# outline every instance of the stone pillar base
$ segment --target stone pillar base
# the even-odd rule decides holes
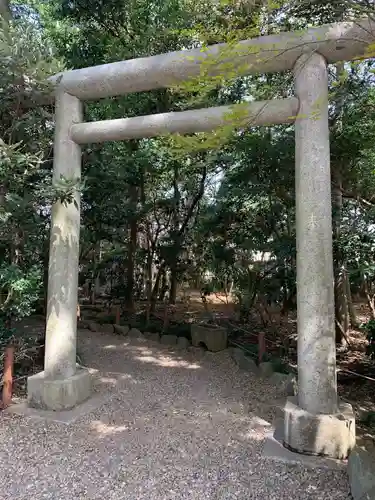
[[[355,418],[354,413],[350,404],[340,403],[338,412],[332,415],[320,414],[316,415],[308,412],[299,407],[297,397],[290,397],[287,400],[284,410],[284,446],[292,451],[305,454],[325,456],[338,459],[346,459],[356,443],[355,426]]]
[[[88,370],[79,367],[74,375],[66,379],[54,380],[46,378],[44,371],[29,377],[27,383],[27,393],[28,405],[33,408],[44,410],[60,411],[69,410],[88,399],[92,393],[92,377]]]

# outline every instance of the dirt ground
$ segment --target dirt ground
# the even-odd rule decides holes
[[[238,313],[236,305],[231,298],[221,294],[212,294],[206,298],[204,305],[199,291],[190,291],[181,296],[179,302],[174,306],[169,306],[165,312],[165,305],[161,303],[157,305],[155,317],[162,322],[168,316],[168,322],[176,324],[183,323],[192,323],[198,321],[213,321],[227,325],[231,329],[235,329],[236,333],[231,339],[242,345],[257,344],[259,333],[265,332],[267,351],[277,356],[282,357],[294,367],[297,363],[297,354],[296,345],[297,337],[295,312],[288,317],[284,317],[279,314],[271,314],[267,320],[256,310],[245,323],[239,323]],[[357,425],[361,435],[367,435],[372,440],[375,433],[375,363],[369,359],[365,352],[367,343],[364,332],[360,330],[350,330],[350,347],[345,350],[338,350],[337,356],[338,366],[338,386],[340,398],[354,405],[357,415]],[[40,317],[32,317],[18,326],[29,336],[43,336],[44,328],[44,320]],[[359,303],[355,305],[359,323],[365,323],[369,318],[369,312],[365,303]],[[35,364],[31,358],[35,358],[35,351],[27,355],[29,359],[29,367],[30,371],[39,371],[43,356],[39,356]],[[141,302],[136,305],[136,315],[142,315],[146,309],[146,304]],[[20,390],[24,389],[26,376],[22,373],[16,385]],[[366,413],[366,422],[362,419]]]
[[[0,476],[2,500],[73,500],[176,500],[276,500],[294,497],[300,500],[350,500],[348,477],[345,470],[316,469],[274,460],[264,454],[264,445],[267,435],[272,434],[280,392],[266,380],[236,366],[227,349],[215,354],[195,349],[178,349],[149,341],[100,332],[80,330],[78,348],[93,373],[95,393],[99,406],[84,414],[68,425],[52,421],[27,418],[5,412],[0,419]]]
[[[237,329],[236,342],[243,345],[256,344],[259,333],[264,332],[266,337],[266,345],[270,353],[284,357],[293,366],[297,367],[297,345],[296,313],[291,313],[288,317],[284,317],[274,310],[268,316],[258,310],[253,313],[245,324],[239,324],[237,307],[231,298],[223,294],[212,294],[206,298],[206,304],[203,304],[199,291],[189,291],[189,299],[169,308],[168,315],[171,321],[192,321],[212,320],[229,325]],[[358,432],[361,439],[369,439],[373,444],[375,433],[375,364],[366,354],[367,341],[364,332],[360,329],[351,329],[349,332],[350,346],[345,350],[338,349],[337,355],[338,377],[338,389],[340,398],[352,404],[356,411]],[[355,303],[358,323],[363,324],[371,318],[366,302]],[[165,307],[161,303],[157,309],[157,313],[160,317],[164,316]]]

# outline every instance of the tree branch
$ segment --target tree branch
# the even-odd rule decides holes
[[[342,192],[342,196],[347,199],[351,199],[356,201],[359,203],[368,207],[375,207],[375,205],[374,200],[361,197],[360,195],[354,192],[343,190]]]
[[[207,166],[205,165],[202,170],[202,176],[199,185],[199,189],[192,202],[187,213],[183,222],[178,232],[178,237],[181,237],[184,233],[189,222],[193,214],[195,209],[202,197],[204,193],[205,186],[205,182],[207,177]]]

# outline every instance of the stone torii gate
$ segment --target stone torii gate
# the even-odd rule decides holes
[[[355,422],[351,407],[342,405],[337,396],[331,205],[330,152],[328,118],[328,87],[327,64],[365,57],[368,46],[373,40],[374,23],[368,20],[351,23],[341,23],[295,32],[256,38],[238,43],[238,52],[229,59],[234,69],[248,67],[247,74],[294,70],[296,97],[248,104],[248,123],[253,126],[295,122],[296,159],[297,306],[298,320],[298,398],[288,398],[285,408],[284,445],[295,451],[342,458],[347,456],[355,441]],[[187,133],[211,131],[226,123],[226,116],[231,107],[222,107],[85,123],[82,108],[83,101],[172,86],[200,74],[201,61],[217,56],[225,45],[215,45],[204,51],[199,49],[183,51],[69,71],[51,78],[55,86],[56,120],[54,151],[54,182],[60,178],[81,178],[81,144],[149,137],[169,133]],[[80,220],[79,196],[76,192],[74,203],[64,204],[57,202],[52,209],[45,358],[44,371],[28,378],[28,402],[31,407],[53,410],[71,409],[91,396],[91,374],[76,365],[78,268]],[[213,64],[210,68],[211,75],[220,74],[220,65]]]

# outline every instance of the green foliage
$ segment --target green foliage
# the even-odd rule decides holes
[[[84,187],[73,180],[63,180],[50,191],[50,175],[39,168],[46,165],[46,157],[41,155],[34,195],[44,205],[58,198],[69,201],[76,188],[83,191],[81,245],[82,281],[107,283],[113,295],[122,300],[150,297],[150,293],[172,288],[172,283],[185,281],[234,294],[246,315],[261,297],[272,303],[295,305],[296,275],[294,168],[294,129],[286,126],[253,129],[245,111],[248,101],[290,96],[293,92],[292,74],[244,76],[242,67],[233,72],[232,55],[239,50],[238,41],[247,37],[276,33],[289,29],[296,30],[349,18],[353,2],[274,2],[211,1],[171,0],[164,2],[137,0],[127,2],[77,1],[34,1],[44,37],[52,42],[68,66],[76,68],[192,47],[201,47],[204,62],[199,75],[176,87],[86,104],[87,120],[99,120],[220,105],[232,105],[225,126],[211,134],[195,134],[90,146],[85,150],[83,166]],[[372,273],[374,247],[371,226],[374,222],[374,95],[372,81],[372,62],[347,64],[342,72],[330,66],[330,105],[332,170],[342,176],[343,205],[340,236],[335,239],[335,248],[345,257],[353,289]],[[229,45],[214,58],[205,56],[207,45],[227,40]],[[212,66],[219,64],[221,71],[212,75]],[[13,200],[20,200],[23,193],[17,193]],[[257,52],[251,45],[245,50]]]
[[[15,338],[17,334],[17,330],[14,328],[10,328],[8,322],[4,321],[1,317],[0,320],[0,348],[4,348]]]
[[[8,337],[15,333],[10,329],[11,320],[18,320],[31,314],[40,293],[43,279],[43,266],[45,259],[45,243],[47,235],[46,215],[49,210],[49,203],[61,194],[49,186],[51,179],[50,167],[51,163],[52,113],[47,109],[33,105],[41,96],[45,96],[51,89],[45,77],[62,69],[62,63],[54,57],[51,48],[46,42],[43,34],[27,11],[18,4],[15,8],[15,18],[6,23],[2,23],[0,30],[0,62],[2,69],[0,76],[0,108],[2,119],[0,128],[0,318],[3,326],[2,335]],[[70,192],[64,185],[64,193]]]
[[[39,296],[39,293],[42,282],[42,272],[39,267],[33,266],[28,269],[24,270],[15,264],[7,265],[3,263],[0,268],[0,315],[4,320],[14,318],[20,319],[31,314],[34,305]]]

